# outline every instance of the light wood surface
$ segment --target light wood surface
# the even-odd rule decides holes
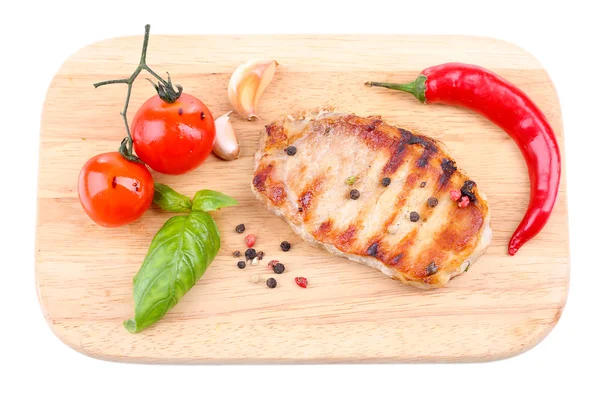
[[[241,144],[241,159],[228,163],[212,157],[197,170],[179,177],[155,174],[155,179],[191,196],[196,190],[208,188],[224,192],[238,199],[241,205],[214,214],[222,234],[222,249],[202,279],[158,324],[137,335],[126,332],[121,323],[133,314],[132,279],[143,260],[152,236],[171,215],[154,207],[137,222],[114,230],[96,226],[84,213],[77,198],[77,178],[81,167],[91,155],[116,149],[124,134],[120,112],[127,88],[122,84],[93,89],[92,82],[129,76],[138,62],[142,36],[111,39],[82,48],[66,61],[50,84],[42,117],[39,178],[36,265],[37,288],[43,312],[53,332],[70,347],[91,356],[115,361],[163,363],[286,363],[480,361],[510,357],[533,347],[547,335],[559,318],[567,297],[569,269],[566,187],[564,175],[554,212],[544,231],[512,257],[507,254],[507,243],[528,204],[529,183],[525,164],[513,140],[487,120],[465,110],[438,105],[424,106],[406,94],[362,86],[365,80],[411,81],[426,66],[451,61],[474,63],[492,69],[521,87],[542,108],[564,146],[561,113],[553,83],[537,60],[516,45],[493,39],[455,36],[294,36],[151,36],[148,55],[149,66],[163,74],[168,70],[176,83],[205,102],[216,117],[230,110],[226,92],[228,79],[236,66],[252,57],[272,57],[281,63],[259,106],[260,121],[248,122],[232,116]],[[443,289],[424,291],[405,286],[370,268],[331,255],[301,242],[286,224],[262,208],[249,190],[258,135],[263,126],[283,114],[326,105],[361,115],[380,114],[389,122],[443,141],[456,160],[488,196],[494,233],[492,244],[474,266]],[[232,251],[245,249],[243,237],[233,230],[238,223],[245,223],[247,232],[258,235],[257,249],[267,254],[261,265],[238,270]],[[154,91],[149,83],[140,78],[134,87],[129,118]],[[287,266],[275,290],[263,283],[271,275],[265,264],[275,258]],[[294,276],[308,277],[309,287],[303,290],[294,283]],[[292,251],[283,254],[278,245],[283,239],[292,242]],[[255,273],[264,279],[257,285],[250,281]]]

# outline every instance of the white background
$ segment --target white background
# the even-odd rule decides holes
[[[598,238],[600,158],[598,154],[600,108],[599,13],[590,7],[595,1],[532,2],[528,1],[413,1],[409,3],[370,1],[358,2],[291,2],[281,0],[270,5],[254,1],[170,1],[137,3],[122,1],[52,1],[2,4],[0,31],[0,147],[1,151],[0,286],[2,305],[0,311],[0,393],[19,393],[26,388],[59,390],[63,393],[149,392],[171,390],[198,392],[362,392],[443,391],[452,393],[537,392],[570,389],[583,384],[583,392],[600,392],[596,380],[598,361],[598,285],[592,279],[599,276]],[[541,61],[557,87],[564,117],[571,239],[571,284],[567,305],[557,326],[542,343],[529,352],[507,360],[483,364],[435,365],[255,366],[165,366],[110,363],[88,358],[61,344],[46,325],[37,302],[34,279],[34,242],[38,139],[41,108],[48,84],[61,63],[74,51],[97,40],[123,35],[142,34],[144,23],[152,23],[152,34],[223,33],[387,33],[468,34],[494,37],[518,43]]]

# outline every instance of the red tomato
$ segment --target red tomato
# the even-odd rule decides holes
[[[151,174],[145,165],[128,161],[118,151],[100,154],[88,160],[80,172],[78,184],[78,192],[80,201],[85,211],[91,219],[100,225],[107,227],[115,227],[129,223],[139,218],[151,205],[154,192],[154,184]]]
[[[212,150],[216,135],[213,116],[209,110],[200,100],[186,93],[182,94],[174,103],[168,103],[164,101],[157,95],[153,96],[144,103],[137,112],[132,122],[132,134],[136,155],[151,168],[160,173],[176,175],[185,173],[194,169],[204,162]]]

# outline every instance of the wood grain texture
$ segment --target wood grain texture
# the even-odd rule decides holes
[[[140,334],[130,335],[121,324],[133,314],[132,279],[139,268],[153,235],[171,215],[154,207],[137,222],[115,230],[97,227],[82,211],[76,195],[79,169],[91,155],[116,149],[124,134],[120,112],[126,91],[124,84],[93,89],[92,82],[129,76],[138,62],[142,36],[110,39],[83,48],[68,59],[50,84],[42,117],[39,177],[36,264],[37,288],[44,315],[55,334],[68,345],[90,356],[116,361],[164,363],[284,363],[482,361],[508,357],[527,350],[543,339],[558,321],[568,293],[569,260],[565,177],[551,218],[544,231],[512,257],[507,254],[507,243],[528,205],[529,183],[525,164],[514,142],[492,123],[466,110],[436,105],[424,106],[405,94],[362,86],[365,80],[410,81],[426,66],[451,61],[474,63],[489,68],[522,87],[545,112],[563,148],[563,131],[559,102],[551,80],[537,60],[516,45],[486,38],[455,36],[152,36],[147,61],[156,70],[169,71],[175,82],[203,100],[217,117],[230,109],[226,90],[229,77],[237,65],[253,57],[271,57],[282,63],[261,101],[258,121],[248,122],[232,116],[241,144],[241,158],[231,163],[212,157],[194,172],[178,177],[155,174],[155,179],[191,196],[198,189],[209,188],[225,192],[239,200],[240,206],[214,214],[222,234],[222,249],[203,278],[162,321]],[[249,191],[259,130],[283,114],[326,105],[365,116],[380,113],[387,121],[443,141],[456,160],[488,196],[494,233],[492,244],[469,272],[452,280],[446,288],[426,292],[406,286],[370,268],[331,255],[303,243],[284,222],[264,210]],[[239,222],[258,237],[257,248],[267,253],[262,265],[239,270],[231,253],[237,249],[244,250],[243,237],[233,230]],[[265,263],[275,258],[287,265],[276,290],[250,281],[253,274],[271,277]],[[130,117],[154,89],[142,78],[133,91]],[[309,278],[309,288],[303,290],[294,284],[295,275]],[[294,247],[284,254],[278,244],[288,239]]]

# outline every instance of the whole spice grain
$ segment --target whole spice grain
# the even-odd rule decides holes
[[[263,251],[259,251],[257,254],[257,256],[258,260],[262,260],[264,256],[264,252]]]
[[[433,274],[437,273],[438,269],[438,268],[435,262],[431,262],[425,269],[426,271],[426,275],[429,276],[433,275]]]
[[[346,179],[346,184],[350,186],[354,185],[357,179],[357,177],[353,175]]]
[[[251,277],[251,281],[254,283],[259,283],[260,281],[260,275],[256,274]]]
[[[295,279],[295,283],[299,286],[303,288],[306,288],[308,283],[307,279],[303,277],[296,277]]]
[[[461,196],[461,192],[460,191],[456,189],[453,189],[449,191],[450,196],[452,201],[456,201],[460,200]]]
[[[417,212],[413,211],[411,211],[409,217],[410,215],[410,221],[413,222],[417,222],[419,220],[420,216]]]
[[[268,278],[266,282],[266,285],[270,288],[275,288],[277,285],[277,281],[273,278]]]
[[[245,226],[244,224],[240,224],[236,226],[235,230],[236,232],[241,234],[242,233],[245,231]]]
[[[246,250],[245,253],[246,260],[250,260],[254,259],[257,255],[256,250],[252,248],[250,248]]]
[[[356,189],[352,189],[349,194],[351,199],[353,200],[357,200],[360,196],[360,192]]]
[[[281,263],[276,263],[273,267],[273,271],[277,274],[282,274],[285,270],[285,266]]]
[[[256,236],[254,234],[250,234],[245,237],[245,241],[248,248],[252,248],[255,244],[256,240]]]
[[[381,182],[381,184],[385,187],[389,186],[391,183],[391,179],[388,177],[384,177]]]
[[[438,205],[438,201],[437,198],[433,197],[431,197],[426,201],[428,202],[428,206],[432,208]]]
[[[420,188],[424,188],[426,185],[426,181],[424,181],[420,183]]]
[[[290,146],[285,149],[285,150],[288,156],[294,156],[297,152],[297,148],[294,146]]]
[[[235,251],[231,254],[235,257],[239,257],[241,256],[241,252],[238,250]]]
[[[274,265],[280,262],[277,260],[271,260],[268,264],[268,268],[271,269],[273,269]]]
[[[243,261],[238,261],[237,266],[239,269],[243,269],[247,266],[246,265],[245,261],[241,260]]]
[[[460,208],[464,208],[468,206],[470,202],[470,200],[468,196],[462,196],[461,200],[459,201],[458,205]]]
[[[281,242],[280,246],[282,250],[282,251],[286,252],[290,250],[291,249],[291,245],[288,241],[285,241]]]

